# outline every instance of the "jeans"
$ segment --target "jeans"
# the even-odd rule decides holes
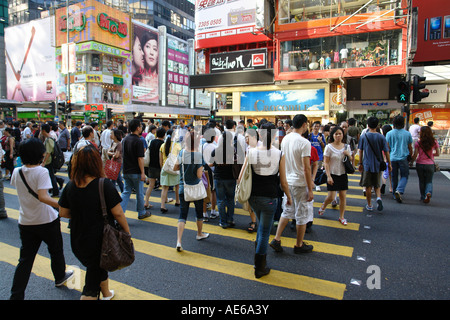
[[[408,162],[405,158],[404,160],[396,161],[391,161],[392,168],[392,172],[391,174],[392,178],[393,192],[397,191],[401,194],[403,194],[405,190],[409,175],[409,164]],[[400,174],[400,180],[399,182],[398,174]]]
[[[56,282],[64,278],[66,265],[63,250],[63,241],[60,228],[60,220],[56,218],[53,222],[41,225],[19,225],[20,236],[22,244],[20,250],[20,255],[19,262],[16,268],[13,281],[10,300],[23,300],[35,258],[41,243],[43,240],[47,245],[51,260],[51,269]]]
[[[138,213],[138,216],[142,216],[145,214],[144,201],[144,183],[141,179],[141,174],[123,174],[124,182],[125,182],[124,187],[124,191],[121,195],[122,199],[121,205],[124,212],[126,211],[129,199],[132,193],[132,189],[136,189],[136,198],[137,202],[136,205],[136,209]]]
[[[234,218],[235,200],[234,201],[235,194],[236,180],[217,180],[216,178],[215,183],[217,199],[217,203],[220,219],[220,224],[225,225],[231,222],[234,222]]]
[[[190,202],[185,201],[184,197],[184,193],[180,193],[179,195],[180,201],[180,209],[179,222],[186,222],[189,210]],[[194,203],[196,216],[196,220],[203,220],[203,199],[199,200],[193,201]]]
[[[117,179],[117,180],[112,181],[114,185],[115,185],[117,181],[117,185],[118,185],[121,192],[122,194],[124,191],[124,185],[122,179],[122,171],[123,163],[122,165],[119,172]]]
[[[427,193],[428,193],[432,194],[433,188],[432,182],[433,180],[434,172],[434,168],[435,168],[434,164],[422,164],[416,163],[416,168],[419,180],[419,188],[421,196],[421,200],[425,199]]]
[[[278,202],[278,198],[273,198],[258,196],[251,196],[249,200],[249,204],[257,217],[259,222],[258,225],[256,240],[256,254],[266,254],[268,247],[270,233],[273,222],[274,216],[277,209]]]

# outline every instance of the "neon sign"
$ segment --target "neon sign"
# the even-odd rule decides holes
[[[113,34],[117,34],[119,37],[123,38],[127,37],[128,33],[128,28],[126,23],[121,22],[117,19],[108,16],[107,14],[103,13],[99,13],[97,17],[97,23],[102,30],[108,31]]]
[[[84,14],[80,13],[75,13],[77,14],[70,15],[69,18],[68,23],[69,27],[69,31],[81,31],[85,28],[86,24],[86,18]],[[59,20],[59,29],[62,33],[67,31],[67,18],[64,14]]]

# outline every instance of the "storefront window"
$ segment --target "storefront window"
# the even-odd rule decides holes
[[[392,30],[388,31],[376,32],[321,38],[287,41],[281,43],[281,71],[286,72],[348,68],[352,68],[382,66],[397,65],[401,64],[401,60],[399,56],[401,52],[401,30]]]
[[[370,13],[393,9],[399,6],[400,0],[391,1],[369,0],[279,0],[279,17],[278,24],[285,24],[320,19],[350,15],[354,13],[369,2],[371,3],[358,13]]]
[[[90,95],[91,99],[90,99],[89,103],[97,104],[101,103],[118,104],[122,104],[122,86],[114,85],[110,84],[106,84],[90,83],[88,88]]]

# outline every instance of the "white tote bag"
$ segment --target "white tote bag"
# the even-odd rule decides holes
[[[184,199],[186,202],[195,201],[199,200],[204,199],[207,197],[207,192],[202,180],[201,178],[198,184],[192,185],[186,184],[185,179],[185,173],[183,159],[184,161],[184,149],[181,157],[182,163],[183,176],[184,188]]]
[[[242,174],[241,178],[240,183],[236,185],[235,194],[235,202],[240,202],[238,203],[245,204],[249,199],[251,194],[252,188],[252,170],[250,162],[249,164],[249,159],[247,159],[246,165],[242,167]]]
[[[177,156],[172,153],[173,144],[172,142],[169,154],[166,160],[163,165],[162,170],[172,175],[177,175],[180,173],[178,169],[178,171],[173,170],[177,160]]]

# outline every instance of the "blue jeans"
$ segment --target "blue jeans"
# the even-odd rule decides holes
[[[404,160],[396,161],[391,161],[392,168],[392,172],[391,174],[392,178],[393,192],[397,191],[401,194],[403,194],[405,190],[409,175],[409,164],[408,162],[405,158]],[[398,176],[400,173],[400,181],[398,177]]]
[[[122,169],[123,165],[122,163],[117,179],[118,180],[112,181],[115,186],[115,183],[117,183],[117,185],[118,185],[121,192],[124,192],[124,185],[122,179]]]
[[[277,209],[278,202],[278,198],[273,198],[258,196],[251,196],[249,200],[249,204],[257,217],[259,222],[258,225],[256,240],[256,254],[266,254],[267,252],[270,234],[271,229],[273,222],[274,216]]]
[[[433,194],[432,193],[433,189],[432,180],[433,182],[434,170],[434,164],[422,164],[416,163],[416,168],[419,180],[419,188],[421,196],[421,200],[425,199],[427,193]]]
[[[145,214],[144,201],[144,183],[141,179],[141,174],[123,174],[124,182],[125,182],[124,187],[124,191],[121,195],[122,199],[121,205],[124,212],[126,211],[129,199],[132,192],[132,188],[136,190],[136,198],[137,202],[136,204],[136,208],[139,217]]]
[[[234,222],[234,218],[235,200],[234,202],[236,182],[235,180],[217,180],[216,178],[215,182],[217,201],[218,211],[219,209],[220,222],[223,226],[231,222]]]

